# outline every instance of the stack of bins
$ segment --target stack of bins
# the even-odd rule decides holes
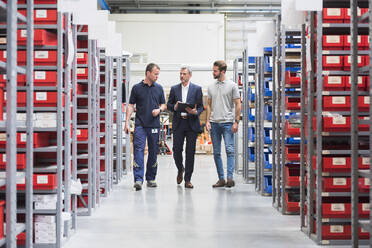
[[[247,137],[248,151],[247,156],[248,154],[248,170],[246,174],[246,180],[250,181],[255,178],[255,163],[254,165],[255,159],[255,144],[254,146],[255,138],[254,136],[255,132],[254,128],[255,120],[255,100],[256,90],[255,85],[254,78],[251,71],[254,71],[255,65],[255,57],[248,57],[248,82],[246,82],[247,92],[247,100],[248,130]]]

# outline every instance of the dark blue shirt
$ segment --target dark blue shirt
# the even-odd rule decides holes
[[[142,81],[141,82],[133,86],[130,97],[129,102],[131,104],[136,104],[136,114],[135,125],[138,126],[153,128],[160,128],[160,119],[159,114],[156,118],[152,116],[152,111],[159,108],[161,104],[165,104],[165,100],[163,88],[160,84],[155,83],[149,86]]]

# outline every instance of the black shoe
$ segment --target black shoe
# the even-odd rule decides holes
[[[152,187],[153,188],[157,187],[157,185],[155,181],[156,180],[149,180],[151,181],[147,181],[147,187]]]
[[[189,188],[190,189],[194,188],[194,187],[190,181],[186,181],[188,182],[185,182],[185,188]]]
[[[136,181],[134,185],[134,189],[137,191],[143,190],[142,189],[142,182],[140,181]]]
[[[225,186],[226,188],[230,188],[235,186],[235,183],[233,179],[228,179],[226,185]]]
[[[183,179],[183,177],[184,169],[180,170],[179,169],[177,176],[177,184],[181,184],[181,183]]]
[[[218,180],[216,184],[212,185],[213,188],[223,187],[227,184],[226,183],[224,179],[219,179],[221,180]]]

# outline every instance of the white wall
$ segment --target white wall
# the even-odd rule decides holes
[[[213,81],[211,69],[212,65],[215,60],[224,59],[224,15],[218,14],[205,14],[201,15],[185,14],[168,14],[164,15],[156,14],[112,14],[108,19],[116,21],[116,31],[122,33],[124,50],[128,51],[135,55],[131,67],[131,84],[135,83],[144,78],[144,70],[147,63],[154,62],[158,64],[161,68],[159,82],[166,88],[171,86],[179,82],[179,69],[181,65],[190,65],[194,72],[192,80],[200,85],[204,88]]]

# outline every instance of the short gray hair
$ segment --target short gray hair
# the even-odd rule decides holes
[[[188,66],[182,66],[180,70],[182,71],[183,70],[187,70],[188,71],[190,75],[192,75],[192,71],[190,67]]]

